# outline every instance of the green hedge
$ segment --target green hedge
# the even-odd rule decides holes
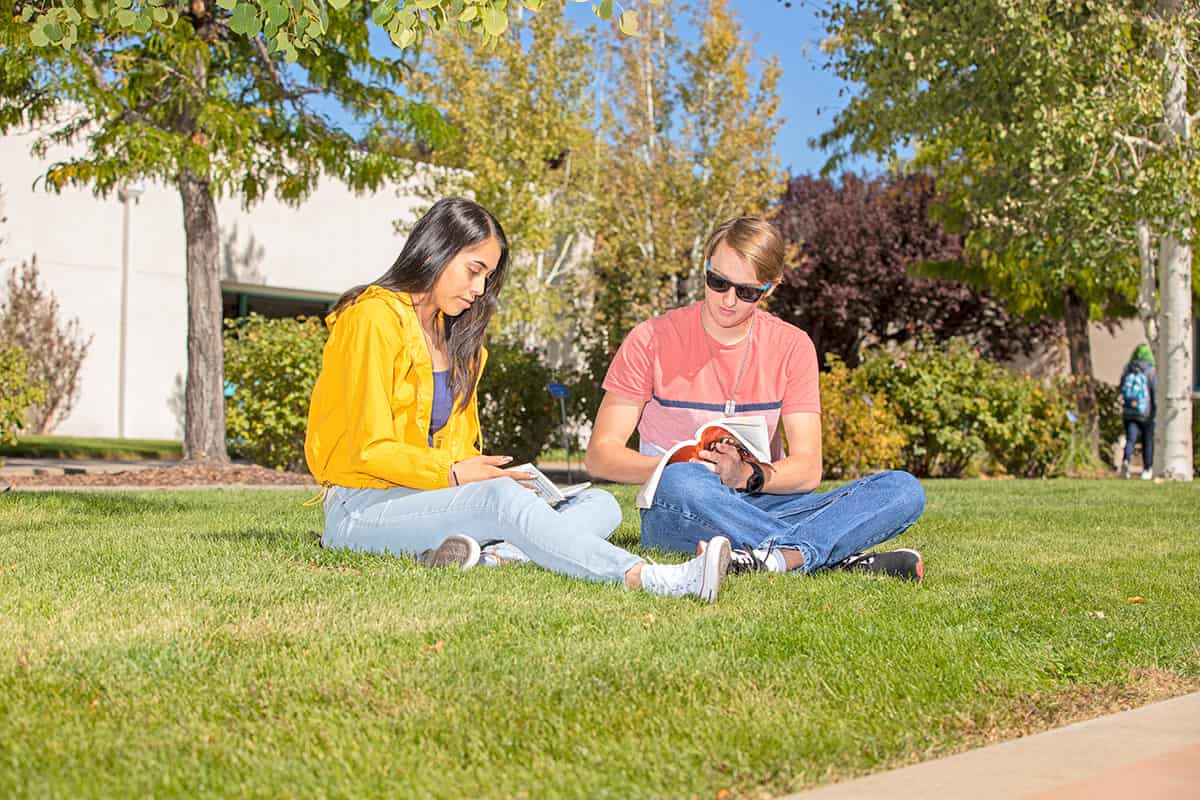
[[[0,444],[9,445],[16,443],[16,432],[23,429],[26,423],[26,415],[30,408],[44,399],[43,387],[29,384],[26,354],[22,347],[6,342],[0,342]]]
[[[225,336],[225,375],[233,391],[226,401],[227,442],[231,455],[278,469],[305,469],[303,448],[309,402],[319,371],[327,331],[320,319],[269,319],[253,314],[245,319],[227,321]],[[489,360],[480,384],[480,409],[486,453],[511,455],[520,460],[534,460],[558,428],[559,409],[545,388],[553,373],[543,365],[539,354],[501,341],[488,343]]]
[[[862,370],[851,370],[833,353],[826,356],[828,370],[820,375],[823,471],[827,478],[851,478],[903,465],[902,453],[907,441],[896,416],[882,392],[872,392],[866,381],[867,373]]]
[[[239,320],[227,320],[225,336],[225,377],[233,394],[226,399],[227,443],[232,456],[277,469],[305,470],[303,450],[309,402],[321,365],[322,351],[327,335],[323,322],[319,318],[271,319],[253,314]]]
[[[513,456],[518,462],[535,461],[554,435],[560,424],[560,411],[556,400],[550,396],[546,387],[555,377],[554,372],[544,365],[540,352],[502,341],[489,341],[488,346],[489,359],[479,386],[479,404],[485,451],[489,454]]]
[[[916,349],[898,356],[881,350],[868,355],[859,368],[868,389],[883,394],[907,441],[902,450],[903,467],[918,476],[960,477],[972,464],[990,460],[1008,473],[1023,477],[1046,476],[1062,469],[1070,445],[1071,425],[1067,413],[1072,408],[1065,390],[1009,371],[983,357],[965,340],[952,340],[944,344],[923,343]]]

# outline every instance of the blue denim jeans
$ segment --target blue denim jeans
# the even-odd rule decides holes
[[[1140,437],[1143,447],[1143,461],[1144,469],[1152,469],[1153,463],[1154,439],[1154,432],[1155,424],[1153,419],[1146,421],[1131,419],[1124,419],[1124,425],[1126,436],[1126,442],[1123,457],[1123,464],[1129,465],[1136,445]]]
[[[910,474],[898,471],[882,472],[821,493],[778,495],[743,495],[723,485],[718,476],[699,463],[679,463],[665,468],[651,507],[642,511],[641,541],[643,546],[694,553],[698,542],[719,534],[728,536],[734,548],[761,548],[773,543],[778,547],[799,549],[804,557],[803,573],[834,565],[854,553],[865,551],[904,532],[921,516],[925,502],[924,487]]]
[[[325,526],[322,544],[327,547],[415,556],[440,544],[450,534],[463,533],[479,541],[504,540],[521,549],[533,562],[556,573],[598,581],[623,582],[625,572],[643,559],[619,548],[607,541],[622,519],[622,509],[610,493],[594,489],[583,492],[554,509],[510,478],[499,478],[445,489],[424,491],[401,487],[377,489],[332,488],[324,501]]]

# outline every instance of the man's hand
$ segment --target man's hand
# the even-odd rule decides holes
[[[752,467],[742,460],[737,448],[733,445],[722,442],[717,442],[712,445],[712,449],[698,451],[698,462],[704,465],[719,476],[723,484],[727,487],[735,490],[744,488],[753,473]]]
[[[520,481],[528,481],[534,478],[530,473],[506,471],[501,468],[512,461],[512,456],[495,456],[479,455],[457,462],[452,466],[450,482],[454,486],[456,478],[459,485],[482,481],[500,477],[505,477]]]

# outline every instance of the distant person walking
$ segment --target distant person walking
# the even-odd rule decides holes
[[[1126,437],[1121,469],[1122,477],[1130,477],[1130,462],[1139,437],[1142,441],[1143,459],[1143,470],[1141,476],[1143,480],[1150,480],[1153,476],[1154,421],[1156,409],[1156,380],[1154,356],[1150,347],[1143,342],[1136,347],[1122,374],[1120,385],[1122,401],[1122,414]]]

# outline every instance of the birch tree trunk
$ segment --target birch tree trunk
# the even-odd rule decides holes
[[[1156,428],[1161,437],[1155,467],[1157,475],[1173,480],[1193,480],[1192,415],[1192,358],[1191,219],[1187,210],[1190,198],[1179,198],[1184,214],[1175,227],[1162,236],[1159,249],[1159,286],[1160,308],[1158,353],[1159,375],[1157,394]],[[1188,47],[1184,25],[1182,0],[1159,0],[1158,10],[1169,31],[1163,52],[1165,82],[1164,109],[1164,144],[1184,148],[1190,135],[1187,108],[1187,69]]]
[[[186,241],[186,270],[188,318],[187,341],[188,363],[185,396],[184,460],[189,462],[228,463],[225,434],[222,321],[223,317],[220,286],[219,253],[220,240],[216,208],[209,182],[186,170],[179,175],[178,186],[182,200]]]
[[[1146,220],[1139,220],[1136,224],[1136,233],[1140,270],[1140,278],[1136,306],[1138,316],[1142,323],[1147,341],[1158,357],[1158,316],[1159,312],[1156,293],[1157,283],[1157,261],[1150,226]]]

